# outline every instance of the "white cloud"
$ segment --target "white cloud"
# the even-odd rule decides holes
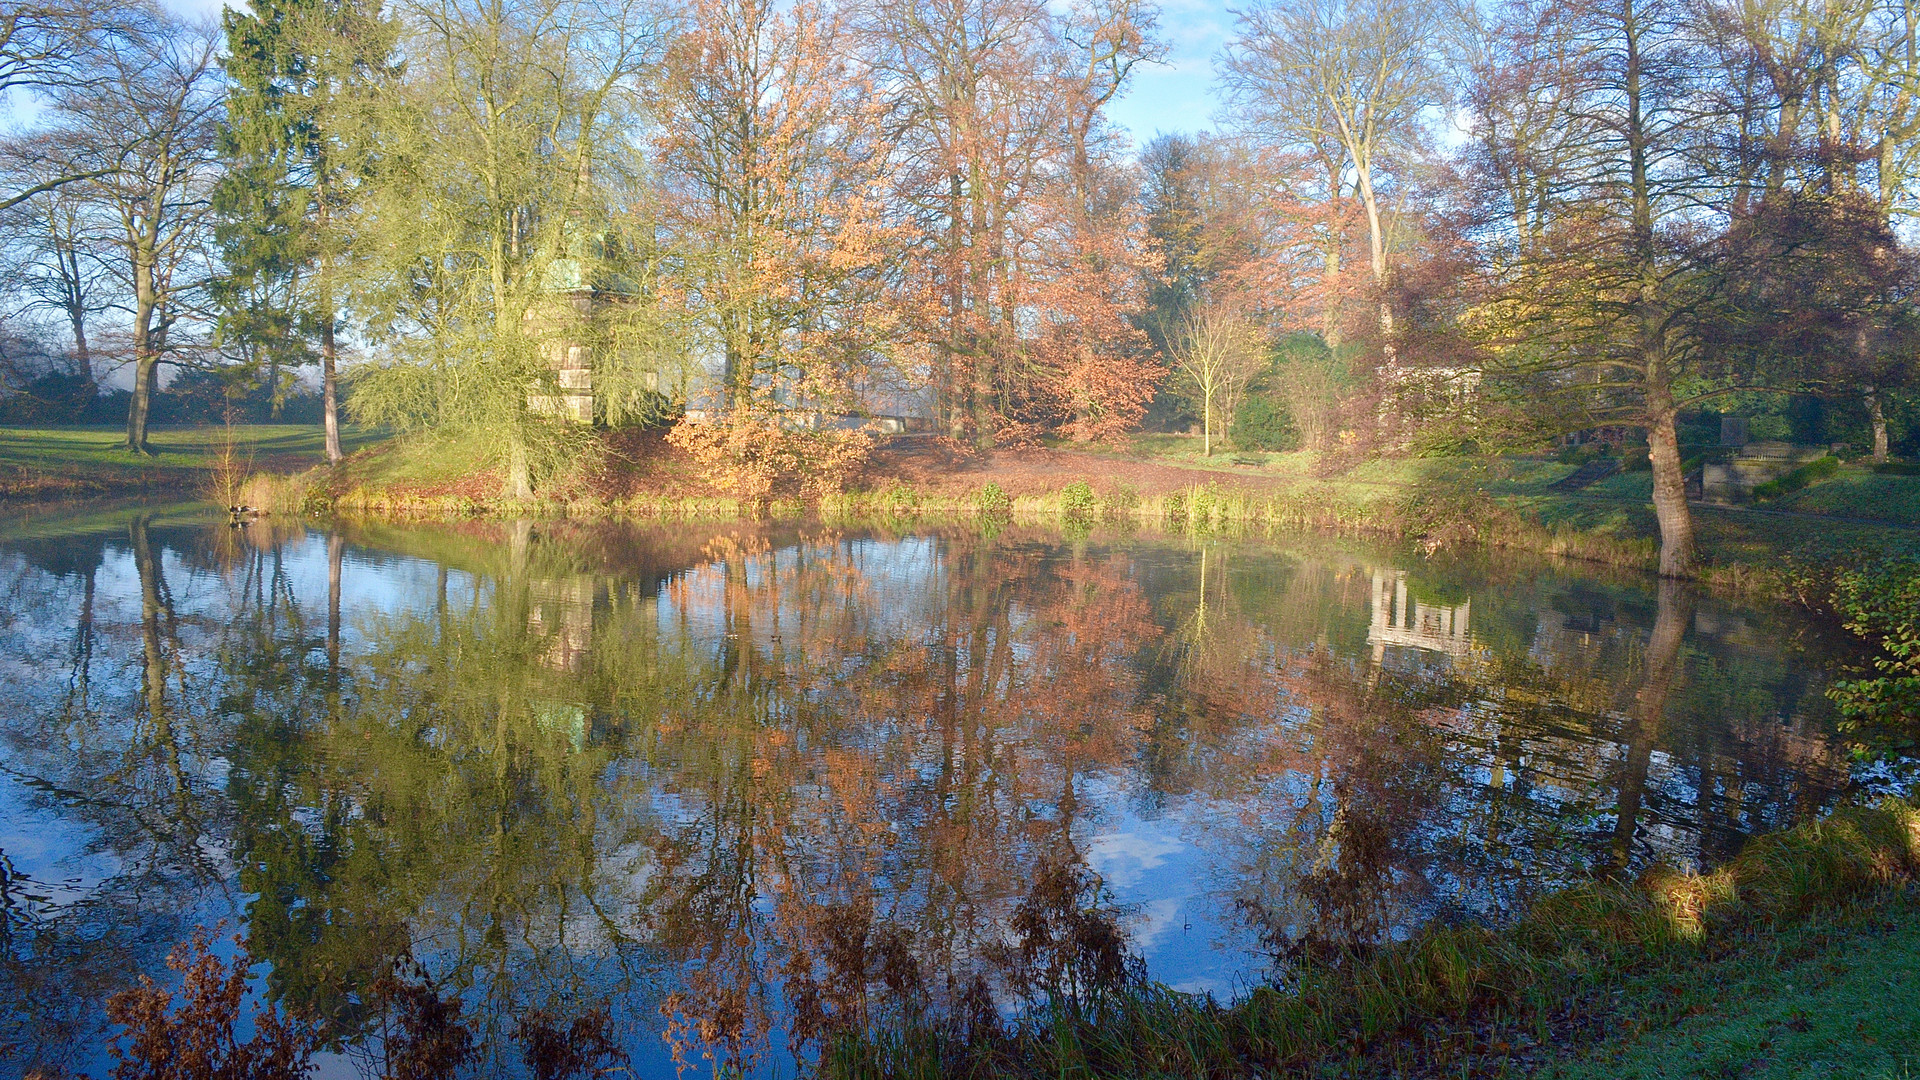
[[[1187,849],[1184,841],[1148,826],[1131,831],[1098,835],[1089,842],[1087,854],[1087,862],[1114,890],[1129,890],[1140,884],[1145,873],[1161,867],[1169,857]]]

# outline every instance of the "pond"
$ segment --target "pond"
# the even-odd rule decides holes
[[[1652,579],[1504,553],[1436,558],[1318,534],[1248,538],[1038,530],[541,522],[231,527],[177,510],[17,528],[0,545],[0,874],[5,920],[0,1059],[15,1076],[36,1061],[101,1072],[105,998],[140,972],[163,978],[166,951],[202,925],[245,934],[265,995],[327,1019],[343,1040],[324,1073],[348,1077],[371,1024],[366,989],[403,955],[465,1005],[501,1071],[519,1068],[510,1035],[525,1010],[606,1008],[639,1073],[793,1075],[831,1029],[990,1003],[1008,1015],[1077,973],[1032,930],[1047,912],[1106,920],[1152,979],[1225,998],[1267,978],[1293,949],[1393,940],[1432,920],[1500,922],[1545,889],[1657,862],[1702,867],[1831,803],[1850,777],[1823,689],[1846,655],[1829,632],[1785,609],[1732,604]]]

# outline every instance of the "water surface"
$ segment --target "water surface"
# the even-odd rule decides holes
[[[1503,920],[1540,892],[1599,873],[1719,862],[1750,836],[1814,814],[1847,783],[1824,692],[1838,646],[1788,610],[1734,605],[1649,579],[1512,556],[1436,559],[1319,536],[1244,539],[1003,532],[557,523],[237,528],[170,515],[132,514],[83,526],[38,525],[0,543],[0,870],[5,922],[0,1061],[99,1068],[103,1000],[201,924],[244,933],[272,998],[326,1017],[349,1042],[371,1025],[364,990],[401,955],[465,1001],[508,1074],[518,1060],[506,1036],[528,1008],[609,1007],[642,1075],[728,1064],[749,1074],[790,1075],[828,1031],[989,1002],[1004,1013],[1083,974],[1032,932],[1037,915],[1111,917],[1148,975],[1183,990],[1228,996],[1268,976],[1290,949],[1392,940],[1431,920]]]

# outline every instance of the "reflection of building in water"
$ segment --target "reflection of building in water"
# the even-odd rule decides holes
[[[564,579],[531,582],[529,586],[529,630],[537,637],[551,634],[551,640],[542,658],[545,665],[555,671],[577,673],[592,644],[595,594],[597,590],[593,578],[582,575]]]
[[[1589,672],[1602,661],[1609,644],[1616,644],[1621,632],[1610,613],[1587,611],[1574,614],[1548,608],[1538,612],[1533,636],[1528,649],[1528,659],[1544,670],[1568,673]]]
[[[593,642],[594,604],[598,590],[594,579],[584,574],[571,577],[530,582],[528,586],[528,631],[537,639],[545,637],[548,642],[539,654],[542,665],[562,676],[578,675],[583,669]],[[585,748],[589,733],[588,710],[577,702],[539,696],[530,703],[534,722],[542,729],[565,738],[575,752]]]
[[[1426,603],[1409,597],[1406,571],[1374,570],[1371,609],[1372,618],[1368,636],[1375,665],[1383,662],[1387,647],[1398,646],[1443,653],[1457,660],[1470,660],[1480,651],[1474,644],[1470,630],[1471,599],[1452,606]]]

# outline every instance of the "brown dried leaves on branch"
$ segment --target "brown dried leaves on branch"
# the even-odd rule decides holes
[[[668,433],[668,441],[691,455],[709,481],[753,507],[763,507],[770,499],[790,497],[815,498],[835,493],[866,462],[874,442],[865,431],[790,427],[778,412],[742,407],[712,422],[683,421]]]
[[[184,978],[177,1007],[174,994],[162,990],[144,975],[138,987],[115,994],[108,1002],[108,1018],[128,1029],[110,1050],[115,1062],[113,1080],[296,1080],[305,1076],[319,1037],[311,1024],[286,1016],[269,1004],[253,1015],[254,1036],[245,1043],[238,1042],[236,1030],[246,992],[250,959],[243,950],[229,963],[212,954],[209,932],[201,928],[171,952],[166,965]]]

